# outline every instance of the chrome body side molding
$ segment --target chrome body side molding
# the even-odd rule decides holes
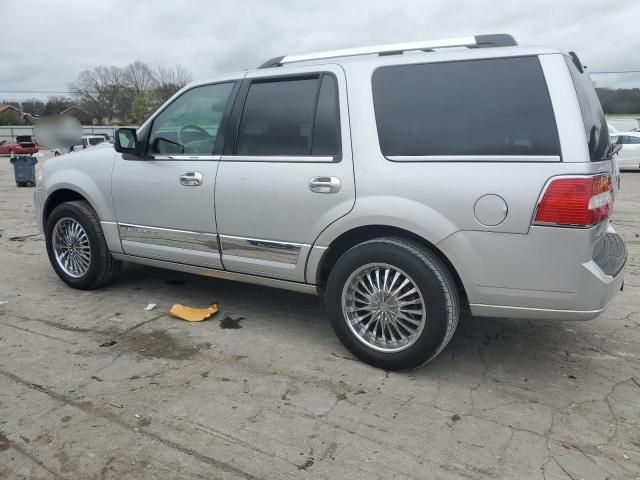
[[[297,265],[301,249],[307,245],[267,240],[240,237],[224,235],[220,235],[220,243],[222,254],[227,255],[241,257],[247,257],[274,262]]]
[[[308,294],[319,295],[320,291],[318,286],[314,285],[270,278],[253,275],[237,273],[221,270],[171,262],[117,253],[110,253],[116,260],[125,261],[161,268],[228,280],[288,290]]]
[[[187,231],[120,223],[119,222],[118,227],[120,238],[123,242],[127,241],[132,242],[153,244],[156,245],[208,252],[213,252],[218,253],[217,234]]]

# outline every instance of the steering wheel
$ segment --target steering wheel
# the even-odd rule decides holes
[[[194,130],[203,136],[203,140],[211,137],[211,135],[203,128],[199,126],[191,124],[183,126],[180,130],[178,134],[178,140],[180,144],[184,146],[186,145],[183,138],[186,130]],[[195,140],[190,140],[193,141]]]

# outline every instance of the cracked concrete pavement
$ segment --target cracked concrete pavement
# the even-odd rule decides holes
[[[463,318],[449,347],[430,365],[404,374],[377,370],[356,360],[337,341],[327,321],[321,300],[310,296],[138,266],[127,266],[119,282],[100,291],[73,291],[58,280],[48,263],[42,237],[37,233],[31,199],[33,188],[15,188],[6,158],[0,164],[0,299],[10,302],[0,306],[0,479],[126,479],[161,478],[284,479],[288,478],[391,479],[640,479],[640,173],[623,173],[621,193],[615,205],[614,223],[627,242],[630,255],[625,287],[605,314],[587,323]],[[217,302],[222,311],[209,321],[193,325],[165,315],[172,303],[202,306]],[[153,311],[144,310],[149,302],[159,304]]]

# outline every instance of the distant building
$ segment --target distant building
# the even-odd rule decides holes
[[[19,109],[12,105],[0,104],[0,125],[18,125],[24,122],[23,116],[23,112]]]

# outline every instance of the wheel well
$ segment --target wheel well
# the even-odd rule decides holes
[[[434,245],[415,233],[396,227],[381,225],[371,225],[367,226],[359,227],[344,233],[335,239],[330,245],[322,259],[318,271],[318,279],[321,285],[325,284],[333,266],[337,261],[346,251],[360,243],[377,238],[386,237],[394,237],[409,240],[426,248],[437,255],[449,269],[453,276],[462,298],[466,299],[466,295],[462,281],[456,270],[447,257]]]
[[[88,201],[82,195],[73,190],[67,189],[61,189],[54,192],[49,196],[47,200],[44,208],[43,219],[43,224],[47,225],[46,224],[47,219],[49,215],[58,205],[71,201],[79,200]]]

